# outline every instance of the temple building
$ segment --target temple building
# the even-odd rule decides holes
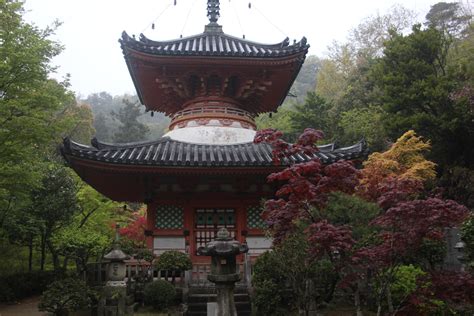
[[[305,59],[309,46],[306,39],[290,44],[288,38],[277,44],[263,44],[227,35],[217,22],[219,17],[219,0],[208,0],[208,23],[201,34],[167,41],[154,41],[142,35],[137,39],[124,32],[120,41],[126,64],[134,83],[139,99],[148,111],[162,112],[171,117],[169,131],[157,141],[120,144],[107,144],[93,138],[90,147],[65,139],[61,149],[68,163],[84,181],[112,200],[138,202],[147,204],[147,245],[156,255],[171,249],[187,252],[196,264],[210,259],[197,255],[197,248],[214,239],[219,228],[226,227],[234,238],[249,245],[251,255],[257,255],[270,247],[271,243],[264,235],[265,224],[260,216],[262,199],[273,196],[275,190],[266,181],[267,176],[292,162],[301,162],[316,158],[301,154],[293,155],[276,167],[272,161],[272,149],[268,143],[253,144],[256,131],[255,117],[262,113],[275,111],[283,102]],[[326,164],[341,159],[358,159],[366,153],[365,144],[361,142],[349,147],[337,148],[332,144],[322,146],[316,156]]]

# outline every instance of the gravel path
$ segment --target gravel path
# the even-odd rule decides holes
[[[8,305],[0,305],[0,316],[44,316],[48,313],[40,312],[38,310],[39,297],[32,297],[23,300],[16,304]]]

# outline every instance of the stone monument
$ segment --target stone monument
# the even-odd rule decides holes
[[[98,305],[98,315],[109,316],[118,316],[133,315],[134,310],[133,305],[133,296],[127,294],[127,285],[125,280],[126,274],[126,265],[125,260],[129,258],[120,248],[119,241],[119,236],[118,231],[119,227],[117,224],[116,229],[116,237],[113,245],[113,249],[107,254],[103,258],[109,262],[107,266],[106,275],[107,280],[106,284],[103,288],[101,298]]]
[[[199,255],[211,256],[211,272],[208,276],[208,280],[215,283],[217,294],[217,307],[215,313],[216,316],[237,316],[234,298],[234,293],[235,283],[240,280],[240,276],[237,270],[237,263],[236,256],[248,251],[247,245],[239,242],[231,238],[227,229],[223,228],[218,231],[216,239],[210,242],[204,247],[200,247],[198,250]]]

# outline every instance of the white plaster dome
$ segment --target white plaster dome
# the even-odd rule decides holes
[[[253,142],[256,132],[255,130],[238,127],[222,126],[207,126],[203,125],[201,126],[197,126],[173,129],[163,136],[168,137],[173,140],[190,143],[220,145],[227,145],[243,143]]]

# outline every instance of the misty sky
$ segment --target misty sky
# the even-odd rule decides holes
[[[107,91],[112,94],[135,93],[118,41],[122,31],[126,30],[130,35],[143,33],[148,37],[155,40],[167,40],[201,33],[208,22],[206,15],[206,0],[176,0],[178,5],[174,6],[174,0],[26,0],[27,19],[42,27],[46,26],[56,19],[63,22],[55,38],[65,46],[65,51],[53,61],[59,68],[56,77],[60,78],[68,72],[71,76],[72,89],[79,95],[84,97],[93,92]],[[240,37],[244,34],[248,40],[270,43],[280,42],[286,37],[299,40],[305,35],[311,47],[309,53],[324,57],[327,46],[334,40],[343,41],[351,28],[357,26],[363,18],[379,13],[384,14],[392,6],[397,3],[418,13],[418,18],[421,22],[431,6],[440,1],[432,0],[296,0],[289,1],[273,0],[251,0],[252,8],[248,8],[249,0],[221,0],[221,17],[219,21],[226,33]],[[154,21],[155,29],[150,28]]]

